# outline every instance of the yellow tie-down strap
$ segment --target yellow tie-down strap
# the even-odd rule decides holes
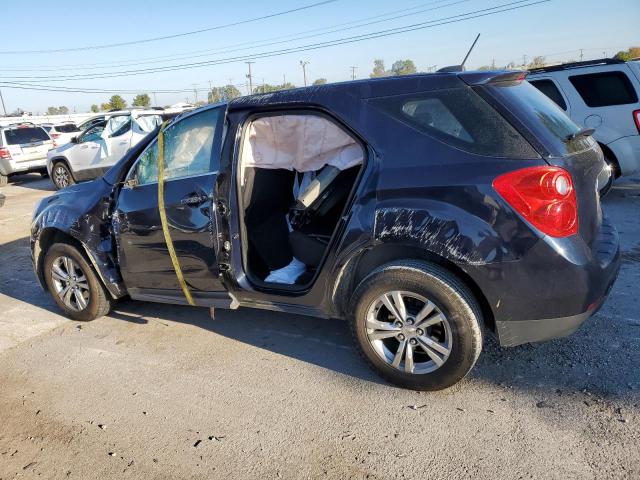
[[[158,205],[162,229],[169,254],[179,283],[186,299],[189,305],[195,306],[193,298],[184,278],[182,271],[173,243],[170,232],[166,214],[164,199],[165,168],[164,155],[164,133],[166,123],[162,125],[158,137],[157,143],[158,147]]]

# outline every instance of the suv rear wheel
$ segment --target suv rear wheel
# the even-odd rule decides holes
[[[85,258],[76,248],[68,244],[58,243],[51,246],[47,252],[44,261],[44,274],[46,284],[56,303],[65,313],[69,317],[76,320],[89,321],[108,314],[111,308],[111,303],[107,293],[97,276]]]
[[[61,189],[70,185],[75,184],[75,181],[67,165],[62,161],[58,161],[53,165],[52,172],[52,178],[53,182],[57,189]]]
[[[479,306],[467,287],[448,271],[438,265],[415,261],[400,261],[381,266],[364,279],[357,288],[353,297],[351,325],[355,339],[365,359],[383,378],[402,387],[417,390],[439,390],[452,386],[466,376],[474,365],[482,349],[481,315]]]

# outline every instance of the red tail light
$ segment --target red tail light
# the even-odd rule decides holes
[[[526,168],[501,175],[493,181],[493,187],[508,204],[512,207],[530,223],[545,234],[555,237],[566,237],[578,233],[578,217],[577,202],[571,175],[565,169],[549,166]]]
[[[6,148],[0,148],[0,159],[11,159],[11,155],[10,151]]]
[[[640,134],[640,110],[637,110],[633,112],[633,115],[636,126]]]

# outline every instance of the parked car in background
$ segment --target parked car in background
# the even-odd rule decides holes
[[[123,157],[128,150],[162,123],[162,117],[153,110],[133,110],[108,114],[105,119],[91,122],[90,127],[72,139],[70,143],[63,145],[48,152],[47,169],[55,186],[59,189],[78,182],[94,179],[101,175]]]
[[[531,70],[527,78],[529,82],[549,97],[577,123],[586,127],[596,129],[593,135],[601,147],[615,177],[625,176],[637,172],[640,168],[640,61],[632,61],[626,62],[613,59],[596,60],[552,66]]]
[[[100,179],[66,188],[36,205],[31,230],[32,258],[37,278],[67,316],[88,321],[108,313],[114,300],[127,295],[139,300],[224,308],[250,307],[350,320],[353,335],[366,361],[385,379],[410,389],[437,390],[453,385],[469,372],[481,352],[484,332],[493,331],[504,347],[570,335],[604,303],[621,265],[617,232],[601,210],[596,178],[607,168],[597,142],[518,72],[467,72],[387,77],[256,95],[198,109],[175,118],[162,132],[164,157],[160,159],[158,133],[147,136]]]
[[[17,173],[38,172],[46,176],[47,153],[53,146],[53,142],[44,128],[29,122],[23,122],[0,127],[0,185],[6,185],[10,176]]]
[[[73,137],[78,135],[82,131],[72,122],[65,122],[60,124],[52,125],[52,127],[49,131],[49,134],[53,142],[54,147],[58,147],[63,145],[69,143]]]

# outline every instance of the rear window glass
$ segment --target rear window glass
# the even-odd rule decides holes
[[[24,127],[22,128],[9,129],[5,130],[5,137],[8,145],[15,145],[32,143],[50,140],[50,138],[45,130],[40,127]]]
[[[64,124],[62,125],[56,125],[55,128],[57,132],[64,133],[71,133],[80,131],[78,127],[72,124]]]
[[[615,71],[592,74],[578,75],[569,77],[570,81],[582,98],[587,106],[592,107],[600,107],[636,103],[638,99],[637,95],[627,75],[623,72]]]
[[[566,141],[569,137],[580,131],[580,127],[570,119],[564,111],[554,102],[527,81],[519,81],[517,82],[504,82],[492,83],[488,88],[498,99],[503,104],[511,111],[554,156],[560,156],[582,150],[591,146],[590,142],[583,137],[578,137],[570,142]]]
[[[424,133],[452,146],[471,153],[488,156],[515,158],[537,158],[538,155],[528,142],[494,109],[469,87],[440,90],[409,95],[378,98],[370,100],[371,104],[399,120]]]
[[[557,87],[553,81],[545,79],[546,80],[531,80],[530,83],[557,104],[561,108],[566,111],[567,107],[566,103],[562,95]]]

